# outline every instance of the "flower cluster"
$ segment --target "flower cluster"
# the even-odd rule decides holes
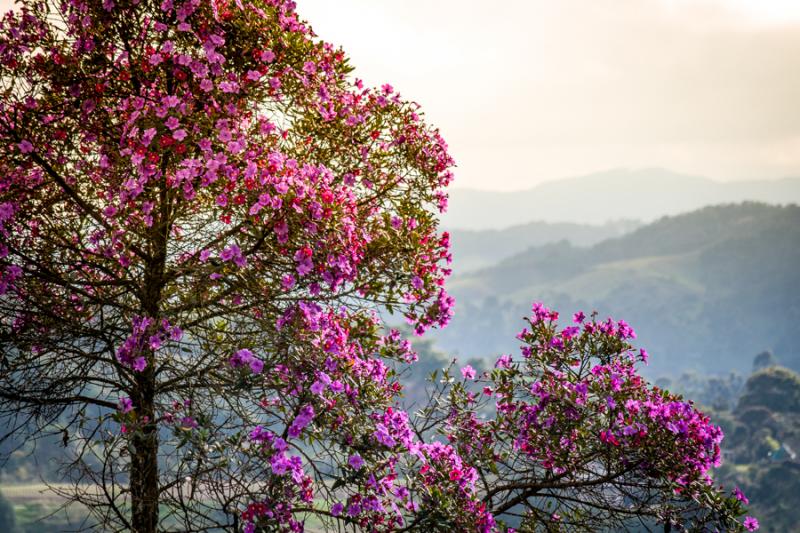
[[[150,317],[134,316],[132,320],[132,332],[118,349],[116,355],[117,359],[122,365],[132,369],[137,372],[143,371],[147,366],[146,354],[154,352],[162,347],[163,342],[170,340],[177,342],[181,340],[183,333],[179,327],[171,325],[165,318],[158,323]]]
[[[675,521],[682,513],[688,522],[707,512],[717,524],[735,530],[754,526],[753,520],[737,521],[746,497],[737,490],[733,496],[727,496],[713,486],[709,471],[721,464],[722,431],[691,403],[649,384],[635,369],[638,362],[646,362],[647,352],[629,344],[636,334],[625,321],[589,319],[581,312],[574,314],[571,325],[559,326],[559,314],[536,302],[526,328],[519,334],[521,358],[500,355],[491,374],[483,382],[483,401],[492,401],[493,419],[482,421],[475,417],[481,403],[474,393],[460,384],[452,389],[444,433],[462,457],[494,474],[501,473],[500,485],[515,487],[532,486],[531,495],[548,485],[558,516],[584,520],[596,510],[600,515],[615,506],[619,497],[628,502],[625,514],[641,505],[641,514],[647,514],[647,499],[640,504],[626,486],[637,486],[646,494],[658,494],[662,502],[676,502],[672,514],[660,515],[656,519]],[[574,515],[569,505],[559,506],[557,489],[569,491],[569,497],[584,502],[583,517]],[[527,506],[532,518],[544,512],[524,500],[511,500]],[[460,370],[467,380],[476,377],[470,366]],[[686,502],[711,502],[689,511]],[[604,487],[601,497],[590,488],[596,484]],[[511,472],[509,480],[504,478],[503,471]]]

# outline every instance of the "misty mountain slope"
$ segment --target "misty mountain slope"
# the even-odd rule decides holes
[[[450,210],[443,218],[444,225],[451,228],[477,229],[502,228],[535,220],[554,222],[568,221],[583,224],[601,224],[611,220],[628,219],[652,221],[662,216],[684,213],[709,205],[740,202],[748,200],[779,204],[800,203],[800,178],[789,178],[767,181],[718,182],[702,177],[685,175],[662,169],[618,169],[576,177],[545,182],[529,190],[507,192],[485,191],[454,188],[450,193]]]
[[[567,241],[576,246],[590,246],[611,238],[618,237],[631,232],[641,226],[640,222],[629,220],[621,220],[598,225],[563,223],[532,222],[499,230],[450,230],[452,251],[454,259],[453,267],[458,274],[486,267],[522,252],[531,247],[562,241]]]
[[[450,327],[436,335],[440,346],[465,356],[488,355],[517,350],[514,335],[521,327],[531,301],[540,300],[566,314],[581,309],[628,320],[639,333],[638,342],[653,354],[650,372],[655,374],[695,369],[708,372],[749,368],[753,354],[770,347],[784,365],[800,369],[800,263],[800,206],[781,207],[748,203],[705,208],[685,215],[664,218],[620,238],[608,240],[585,249],[563,242],[534,248],[481,271],[454,277],[448,287],[457,299],[456,314]]]

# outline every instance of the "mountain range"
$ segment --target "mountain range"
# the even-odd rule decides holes
[[[659,168],[619,169],[545,182],[529,190],[503,192],[453,188],[450,192],[450,208],[442,220],[444,227],[455,229],[498,229],[527,223],[532,220],[551,222],[567,221],[578,224],[603,224],[612,220],[638,220],[650,222],[662,216],[684,213],[709,205],[740,202],[747,200],[779,204],[800,202],[800,177],[766,181],[762,180],[721,182],[702,177],[682,174]]]

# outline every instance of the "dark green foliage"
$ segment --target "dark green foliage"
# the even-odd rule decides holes
[[[753,373],[747,381],[742,395],[733,410],[716,410],[710,413],[714,421],[722,426],[726,436],[723,442],[724,464],[716,473],[716,480],[728,487],[739,486],[750,499],[750,514],[758,518],[761,524],[761,531],[774,533],[796,531],[800,520],[800,507],[798,499],[800,492],[800,458],[796,453],[800,446],[800,375],[785,368],[773,366]]]
[[[754,358],[753,365],[753,372],[772,366],[777,365],[777,360],[771,351],[767,350],[760,353]]]
[[[774,412],[783,413],[800,413],[800,376],[786,368],[776,367],[769,367],[754,374],[749,378],[746,384],[745,392],[739,401],[739,410],[750,409],[762,407]]]

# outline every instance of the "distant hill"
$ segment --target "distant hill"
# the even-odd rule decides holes
[[[740,202],[750,200],[777,204],[800,203],[800,177],[768,181],[717,182],[706,178],[681,174],[657,168],[633,170],[621,169],[543,183],[529,190],[506,192],[496,192],[454,188],[450,194],[450,208],[442,223],[449,228],[472,229],[497,229],[525,223],[531,220],[585,224],[602,224],[611,220],[628,219],[652,221],[662,216],[684,213],[709,205]]]
[[[768,348],[775,352],[780,364],[800,370],[800,206],[783,207],[752,203],[704,208],[684,215],[663,218],[626,235],[583,248],[564,242],[535,247],[482,270],[453,277],[448,286],[457,299],[456,314],[451,326],[435,335],[439,348],[470,357],[516,351],[515,337],[532,300],[540,300],[566,314],[581,309],[628,320],[639,333],[638,341],[652,353],[651,376],[692,369],[711,373],[749,369],[752,354]]]
[[[499,230],[451,230],[451,245],[454,258],[453,267],[458,274],[489,266],[526,250],[531,247],[562,241],[567,241],[576,246],[589,246],[610,238],[618,237],[631,232],[642,225],[639,221],[621,220],[599,225],[535,222]]]

